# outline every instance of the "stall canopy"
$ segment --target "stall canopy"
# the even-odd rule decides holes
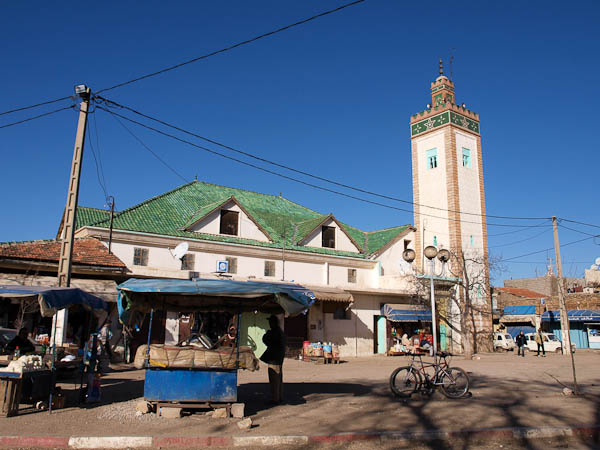
[[[568,317],[569,321],[584,322],[600,322],[600,310],[568,310]],[[560,310],[552,310],[545,312],[542,316],[542,321],[547,322],[560,321]]]
[[[39,301],[41,315],[45,317],[52,317],[58,310],[77,305],[85,308],[89,310],[109,310],[107,303],[101,299],[78,288],[67,288],[35,286],[0,285],[0,298],[35,298]]]
[[[395,304],[385,304],[382,309],[383,314],[388,320],[396,322],[409,322],[426,321],[431,322],[431,311],[424,308],[410,309],[406,309],[409,305]]]
[[[116,287],[119,291],[118,305],[120,318],[123,323],[129,323],[129,312],[137,311],[145,313],[155,310],[187,312],[230,311],[234,312],[257,311],[269,313],[283,313],[287,316],[293,316],[305,311],[316,301],[313,292],[297,284],[205,279],[184,280],[162,279],[131,279]]]

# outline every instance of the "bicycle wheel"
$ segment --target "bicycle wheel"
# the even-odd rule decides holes
[[[469,379],[466,373],[463,369],[456,367],[445,369],[440,377],[440,384],[443,394],[449,398],[460,398],[466,395],[469,389]]]
[[[416,392],[420,385],[420,376],[416,370],[411,367],[407,366],[405,367],[401,367],[394,370],[390,377],[390,387],[395,396],[403,398],[410,397],[415,392]]]

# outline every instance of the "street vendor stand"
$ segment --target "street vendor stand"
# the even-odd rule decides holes
[[[101,299],[78,288],[63,288],[38,286],[0,285],[0,299],[4,300],[32,298],[38,301],[41,315],[45,317],[51,317],[56,315],[57,311],[76,305],[81,306],[88,310],[99,310],[108,313],[108,304]],[[30,381],[32,385],[30,399],[34,400],[44,397],[49,397],[48,407],[52,410],[52,401],[55,385],[55,368],[56,347],[53,343],[51,368],[49,371],[44,369],[18,372],[0,370],[0,416],[8,416],[17,415],[24,381]]]
[[[314,294],[300,285],[285,283],[249,282],[215,279],[174,280],[160,279],[131,279],[117,287],[119,315],[124,325],[132,327],[140,324],[145,314],[151,314],[144,364],[145,370],[144,399],[158,407],[209,408],[220,406],[229,409],[232,403],[237,401],[237,370],[250,363],[241,361],[240,356],[247,349],[241,349],[239,344],[241,312],[259,312],[292,316],[305,312],[314,303]],[[152,321],[154,312],[159,310],[183,313],[208,312],[228,312],[237,315],[237,326],[236,345],[228,350],[221,347],[214,350],[193,350],[193,355],[179,356],[186,348],[151,345]],[[159,361],[155,360],[161,356],[165,356]]]

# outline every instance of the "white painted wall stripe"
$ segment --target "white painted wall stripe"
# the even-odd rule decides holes
[[[152,437],[132,437],[122,436],[120,437],[71,437],[69,440],[69,447],[77,449],[113,449],[136,448],[147,448],[152,447]]]

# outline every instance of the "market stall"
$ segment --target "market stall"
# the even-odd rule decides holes
[[[178,280],[156,279],[132,279],[118,286],[118,304],[120,320],[127,327],[138,328],[147,313],[150,317],[147,345],[138,348],[136,355],[136,366],[145,368],[144,398],[157,407],[169,406],[209,408],[219,405],[229,407],[231,403],[237,401],[237,369],[257,370],[258,362],[249,348],[240,347],[238,338],[241,325],[241,312],[260,312],[293,316],[306,311],[314,301],[313,293],[299,285],[286,283],[249,282],[213,279]],[[182,313],[213,312],[229,312],[234,318],[231,325],[236,331],[228,331],[232,345],[227,346],[211,342],[202,334],[193,341],[174,346],[151,344],[152,321],[155,311],[168,311]]]
[[[46,363],[42,355],[21,355],[16,352],[9,356],[11,360],[6,359],[6,366],[0,369],[0,416],[7,416],[17,415],[23,391],[29,403],[44,397],[48,398],[48,407],[52,409],[55,380],[55,372],[56,346],[52,344],[50,358],[50,369]],[[38,302],[40,314],[44,317],[52,317],[61,309],[77,306],[89,310],[98,310],[105,318],[108,311],[108,304],[101,299],[78,288],[59,288],[55,287],[0,285],[0,300],[23,299],[32,299]]]

